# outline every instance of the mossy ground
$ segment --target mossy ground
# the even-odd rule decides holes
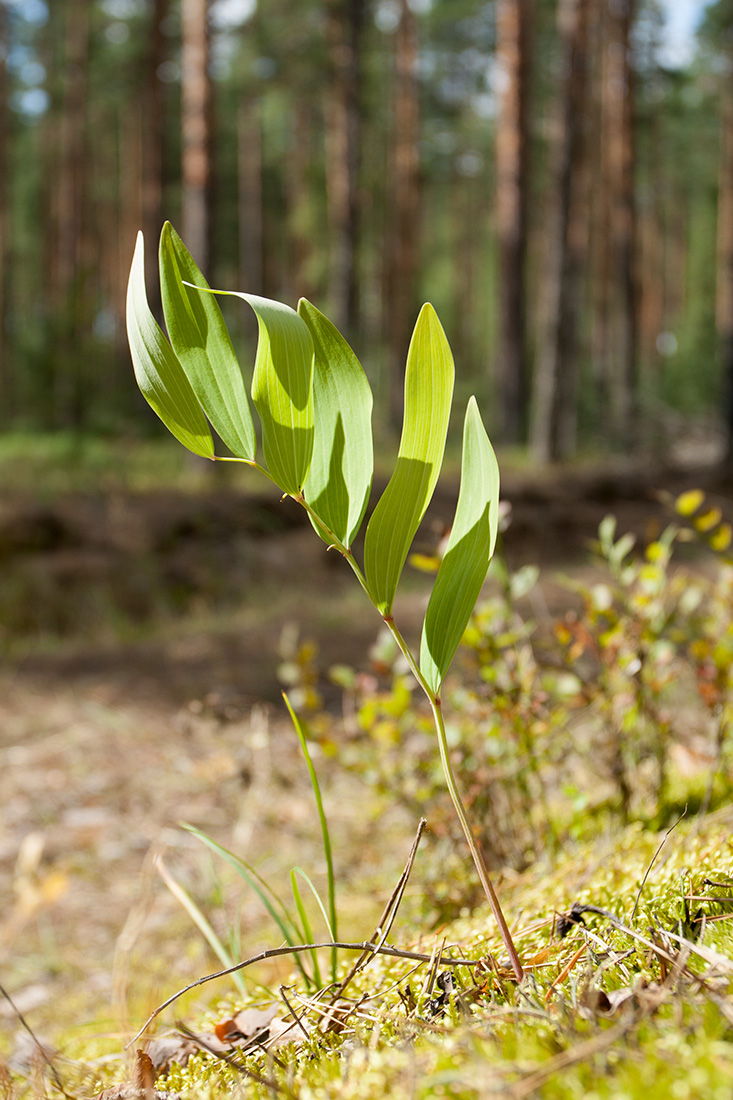
[[[193,1056],[184,1070],[174,1064],[155,1086],[191,1098],[225,1097],[372,1098],[485,1097],[494,1096],[633,1100],[705,1098],[729,1100],[733,1089],[733,904],[728,900],[733,894],[733,808],[727,807],[700,820],[683,820],[669,833],[655,833],[636,825],[604,832],[562,853],[552,864],[539,864],[499,886],[528,975],[520,989],[501,965],[501,948],[489,914],[481,908],[430,934],[398,916],[389,941],[397,946],[482,960],[480,967],[455,969],[455,991],[444,1006],[431,1005],[439,988],[425,989],[431,967],[381,956],[372,960],[349,986],[341,1003],[347,1009],[344,1027],[324,1035],[318,1027],[320,1013],[295,973],[285,980],[287,999],[313,1028],[309,1036],[240,1059],[238,1069],[204,1052]],[[122,1075],[119,1039],[87,1038],[70,1026],[57,1069],[71,1095],[88,1096]],[[167,1011],[160,1028],[181,1017],[194,1032],[203,1035],[243,1006],[242,997],[228,996],[202,1012],[189,997]],[[589,912],[560,939],[558,917],[576,904],[593,906],[615,917]],[[18,1078],[7,1088],[13,1100],[41,1094],[39,1078],[23,1086]],[[262,1005],[268,998],[261,985],[251,985],[250,1002]],[[43,1086],[46,1096],[55,1090],[47,1074]],[[269,980],[254,967],[251,979]],[[276,981],[270,999],[279,1000]],[[437,958],[433,972],[445,970]],[[354,959],[343,957],[344,971]]]

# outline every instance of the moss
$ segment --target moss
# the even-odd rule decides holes
[[[733,812],[729,808],[700,821],[682,822],[666,839],[640,893],[642,880],[665,834],[652,834],[637,824],[568,852],[552,868],[539,864],[502,888],[509,912],[522,913],[516,939],[531,975],[520,995],[507,976],[456,970],[456,993],[444,1013],[432,1015],[420,993],[425,973],[403,960],[376,958],[351,986],[348,994],[358,1005],[350,1027],[340,1036],[321,1037],[277,1048],[277,1063],[262,1052],[247,1060],[246,1066],[271,1082],[271,1087],[249,1080],[246,1095],[264,1098],[274,1093],[306,1099],[365,1100],[382,1096],[473,1100],[493,1094],[588,1100],[683,1100],[699,1096],[728,1100],[733,1073],[733,962],[716,970],[684,948],[679,975],[668,966],[666,981],[656,953],[600,914],[587,913],[564,940],[553,934],[553,914],[579,902],[607,910],[645,939],[672,931],[699,943],[702,913],[707,919],[702,946],[730,957],[733,950],[733,921],[711,919],[731,912],[728,883],[733,875]],[[201,1053],[158,1084],[198,1098],[238,1095],[245,1078],[212,1057]],[[441,937],[477,958],[488,951],[502,954],[489,915],[481,909],[441,930]],[[616,1011],[602,1011],[603,1000],[588,995],[594,989],[626,998]],[[422,1011],[409,1014],[399,992],[409,983]],[[680,945],[668,939],[667,951],[675,952]],[[405,929],[392,938],[406,944]],[[575,965],[568,967],[585,944]]]

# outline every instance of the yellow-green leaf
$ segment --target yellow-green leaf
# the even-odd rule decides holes
[[[161,233],[159,259],[163,307],[166,325],[172,346],[210,423],[233,454],[251,461],[255,459],[256,441],[252,416],[240,368],[219,306],[213,294],[200,292],[193,287],[209,290],[208,284],[179,236],[167,221]]]
[[[402,434],[395,470],[369,521],[365,539],[365,576],[370,597],[383,615],[391,614],[396,588],[412,541],[433,493],[442,465],[454,383],[454,362],[444,331],[432,306],[426,303],[420,313],[409,346],[405,378],[405,404]]]
[[[144,397],[169,430],[186,448],[203,457],[214,458],[214,449],[211,434],[202,410],[181,365],[149,308],[145,288],[143,235],[139,232],[128,283],[126,310],[128,339],[137,383]]]
[[[306,299],[300,299],[298,312],[310,331],[315,351],[313,388],[315,417],[313,455],[305,486],[305,498],[318,517],[345,548],[349,548],[361,524],[370,494],[373,469],[373,449],[371,427],[372,395],[368,380],[354,352],[336,327]],[[318,523],[313,523],[314,528],[325,541],[331,541]]]
[[[498,528],[499,470],[493,449],[483,426],[476,402],[473,396],[468,403],[464,426],[461,484],[454,522],[428,605],[421,640],[420,669],[432,691],[437,694],[465,630],[482,586],[496,542]]]
[[[675,507],[678,514],[687,517],[691,516],[701,505],[704,500],[705,496],[704,492],[699,489],[693,489],[685,492],[678,496],[675,501]]]

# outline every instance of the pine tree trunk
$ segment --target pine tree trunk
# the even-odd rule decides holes
[[[157,315],[161,315],[157,246],[163,220],[163,153],[165,145],[165,116],[164,89],[158,73],[164,58],[163,22],[169,10],[169,0],[151,0],[150,21],[142,82],[143,90],[141,186],[141,223],[146,243],[146,281],[151,308]]]
[[[497,0],[496,11],[497,32],[496,49],[497,67],[501,75],[502,89],[499,101],[496,137],[496,212],[500,277],[498,372],[498,389],[502,420],[499,437],[506,443],[519,443],[524,436],[528,390],[526,315],[526,264],[528,217],[528,103],[531,0]]]
[[[724,467],[733,473],[733,59],[730,59],[722,95],[721,144],[719,178],[717,241],[716,320],[725,393],[725,418],[726,446],[724,456]]]
[[[584,235],[578,223],[582,213],[582,191],[587,118],[589,0],[561,0],[558,15],[564,51],[564,61],[551,170],[552,205],[549,219],[546,282],[547,294],[545,323],[536,368],[530,442],[535,461],[543,463],[574,454],[577,432],[577,390],[578,357],[577,334],[581,271],[584,249]]]
[[[329,0],[326,6],[327,34],[330,67],[326,103],[326,166],[328,209],[331,241],[328,296],[334,321],[338,327],[353,339],[356,335],[359,321],[359,277],[358,266],[360,215],[358,177],[359,173],[361,132],[361,115],[360,111],[362,34],[366,4],[365,0]]]
[[[400,0],[400,19],[395,35],[395,60],[394,115],[390,162],[390,194],[392,207],[385,252],[387,257],[386,288],[386,324],[389,370],[389,398],[390,420],[395,429],[401,426],[404,397],[404,376],[407,350],[415,318],[420,216],[419,155],[418,147],[420,114],[417,72],[418,38],[416,17],[407,0]]]
[[[613,5],[601,5],[604,12],[601,105],[602,174],[607,217],[605,309],[605,331],[602,363],[603,377],[601,417],[608,427],[608,441],[613,447],[628,450],[635,445],[637,433],[636,390],[637,386],[638,332],[636,270],[636,222],[634,184],[635,151],[633,108],[633,76],[630,63],[630,35],[634,14],[634,0],[619,0]]]
[[[206,271],[210,264],[211,234],[210,217],[210,196],[212,180],[211,146],[212,142],[212,93],[209,69],[208,0],[181,0],[182,49],[181,54],[182,80],[181,84],[182,168],[182,236],[195,261],[202,270]]]
[[[87,144],[87,85],[91,6],[91,0],[66,0],[64,11],[63,97],[58,139],[58,172],[55,182],[56,199],[54,226],[56,283],[53,303],[55,336],[54,354],[55,366],[53,390],[54,422],[57,427],[80,427],[83,402],[82,358],[78,349],[81,334],[89,319],[85,316],[86,304],[85,283],[89,258],[86,215],[89,197],[89,167]]]
[[[263,271],[263,217],[261,109],[259,99],[243,97],[238,107],[238,184],[240,277],[242,288],[250,293],[264,294]]]
[[[313,113],[310,103],[306,100],[301,100],[294,105],[292,116],[291,148],[286,179],[288,214],[287,219],[289,260],[286,270],[285,292],[289,298],[313,297],[309,271],[313,237],[310,225],[310,195],[309,176],[311,165],[311,140]]]
[[[7,424],[13,413],[14,391],[10,341],[7,323],[8,315],[9,265],[10,256],[9,183],[9,145],[10,141],[8,91],[8,75],[7,62],[9,42],[7,8],[4,2],[0,2],[0,420]]]

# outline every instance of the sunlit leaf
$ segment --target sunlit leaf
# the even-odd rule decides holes
[[[713,508],[699,516],[695,517],[694,522],[695,528],[699,531],[706,533],[710,531],[714,528],[721,522],[722,516],[721,510],[717,508]]]
[[[371,428],[372,394],[366,375],[350,346],[333,324],[308,301],[301,299],[297,311],[308,327],[314,344],[314,393],[315,427],[313,455],[305,487],[305,497],[319,518],[344,546],[349,548],[361,524],[369,497],[373,468],[373,449]],[[325,541],[330,541],[317,523],[313,526]]]
[[[415,327],[408,352],[405,380],[405,408],[402,434],[396,468],[368,523],[365,540],[365,575],[370,596],[383,615],[390,615],[399,578],[412,541],[434,491],[442,463],[451,405],[454,377],[453,357],[442,327],[432,306],[426,303],[422,308]]]
[[[145,288],[143,235],[139,232],[128,283],[126,311],[128,339],[137,383],[144,397],[169,430],[186,448],[203,457],[214,458],[214,447],[208,425],[192,388],[181,365],[149,308]]]
[[[495,546],[498,526],[499,470],[493,449],[483,426],[476,402],[472,396],[467,408],[464,426],[461,484],[453,526],[427,608],[421,641],[420,668],[429,686],[437,694],[465,630],[482,586]]]
[[[314,351],[309,328],[293,309],[277,301],[239,292],[213,290],[214,294],[238,297],[247,302],[258,319],[259,335],[252,385],[252,397],[262,424],[264,457],[274,481],[287,493],[297,497],[302,491],[312,459],[314,436],[313,368]]]
[[[704,492],[699,489],[692,489],[683,493],[676,498],[675,505],[676,511],[681,515],[687,517],[691,515],[700,507],[704,500],[705,496]]]
[[[733,530],[728,523],[723,523],[717,531],[712,536],[709,541],[711,548],[717,552],[723,552],[729,548],[733,539]]]
[[[197,292],[190,284],[208,290],[208,284],[177,233],[167,221],[161,233],[159,260],[163,309],[171,344],[208,419],[225,444],[237,457],[254,460],[256,445],[253,421],[241,372],[219,305],[211,294]]]

